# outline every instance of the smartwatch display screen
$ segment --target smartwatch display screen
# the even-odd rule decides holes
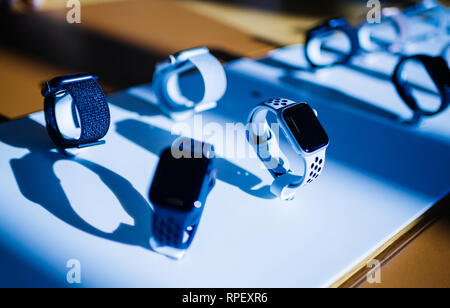
[[[329,144],[328,136],[323,128],[314,112],[308,104],[299,104],[284,110],[282,114],[284,120],[300,146],[305,152],[310,153],[315,151]]]
[[[177,159],[173,157],[170,149],[166,149],[161,155],[159,164],[156,171],[150,191],[150,199],[152,203],[176,209],[189,211],[193,208],[194,204],[199,198],[201,191],[210,162],[210,159],[204,158],[183,158]]]

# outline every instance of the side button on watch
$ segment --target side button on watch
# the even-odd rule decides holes
[[[50,137],[57,147],[62,149],[83,148],[106,143],[102,139],[108,132],[110,125],[110,110],[104,93],[97,81],[97,76],[91,74],[83,73],[67,76],[59,77],[44,83],[42,86],[41,92],[44,97],[44,110],[47,130]]]
[[[152,235],[150,242],[152,249],[161,254],[173,259],[178,259],[182,258],[194,239],[206,201],[208,195],[215,185],[216,177],[215,161],[212,146],[208,144],[199,142],[188,138],[183,138],[175,142],[174,146],[163,151],[150,189],[150,200],[154,208]],[[186,155],[180,156],[180,151]]]

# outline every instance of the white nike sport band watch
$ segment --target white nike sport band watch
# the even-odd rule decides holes
[[[247,139],[256,151],[257,155],[274,178],[271,188],[271,192],[284,200],[292,200],[298,188],[311,183],[321,174],[324,168],[326,154],[326,150],[329,144],[329,138],[318,119],[315,111],[307,103],[299,103],[286,99],[273,99],[264,102],[255,107],[250,115],[247,133]],[[281,152],[275,133],[269,125],[267,117],[269,112],[276,116],[279,126],[298,156],[303,160],[304,168],[303,174],[298,175],[293,173],[287,166]]]
[[[153,79],[153,89],[157,99],[160,109],[171,118],[175,120],[185,120],[195,113],[211,109],[217,107],[217,102],[224,96],[227,86],[227,81],[225,72],[223,67],[219,60],[213,56],[207,48],[203,47],[180,52],[171,56],[169,60],[158,64],[155,71]],[[195,102],[184,96],[181,90],[179,82],[180,75],[194,69],[198,70],[203,80],[204,86],[204,93],[203,97],[200,101]]]

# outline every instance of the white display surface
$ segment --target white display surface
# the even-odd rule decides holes
[[[228,89],[218,108],[204,113],[203,123],[216,122],[223,126],[231,122],[245,122],[249,113],[258,102],[272,97],[284,97],[295,100],[306,100],[318,111],[320,119],[331,139],[325,171],[314,183],[298,191],[296,199],[288,202],[272,198],[267,187],[273,179],[256,158],[218,159],[218,181],[208,199],[196,237],[185,258],[180,261],[173,261],[150,250],[148,240],[150,235],[152,210],[148,200],[148,192],[159,154],[175,137],[170,134],[173,123],[157,110],[149,84],[108,97],[111,104],[112,124],[104,145],[86,149],[76,159],[68,158],[49,150],[53,146],[45,130],[43,113],[0,125],[0,230],[3,245],[40,270],[66,285],[66,262],[70,259],[80,260],[82,267],[82,286],[211,287],[328,287],[423,213],[448,192],[450,185],[450,111],[427,121],[419,128],[404,127],[384,117],[356,110],[323,93],[312,93],[300,83],[285,81],[285,69],[243,58],[227,66]],[[360,88],[364,75],[342,71],[325,75],[326,80],[338,78],[353,88]],[[373,102],[393,102],[393,93],[384,91],[386,81],[379,86],[384,90],[371,89],[377,95]],[[300,51],[298,45],[278,52],[285,57]],[[196,76],[186,82],[185,88],[191,89]],[[237,138],[237,143],[246,143],[245,138]],[[193,121],[188,120],[188,127],[194,127]],[[219,146],[219,154],[226,156]]]

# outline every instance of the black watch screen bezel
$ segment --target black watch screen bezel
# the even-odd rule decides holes
[[[283,110],[281,114],[284,121],[288,127],[291,133],[303,151],[307,153],[312,153],[329,145],[329,137],[316,115],[313,109],[307,103],[300,103]]]

